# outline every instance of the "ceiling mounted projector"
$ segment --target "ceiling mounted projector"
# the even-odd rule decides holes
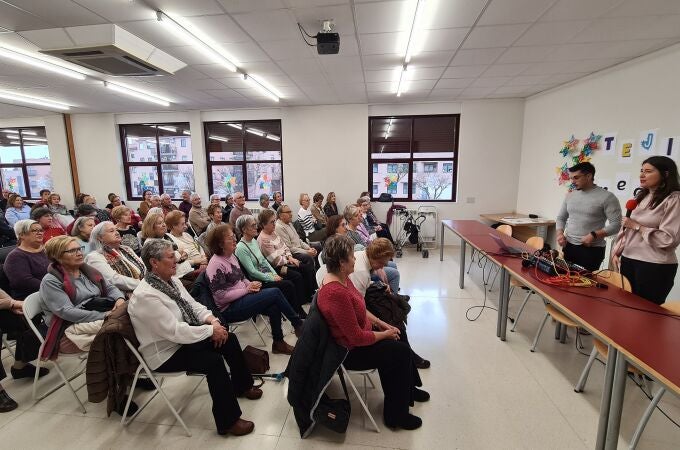
[[[317,49],[317,53],[321,55],[328,54],[336,54],[339,52],[340,42],[340,38],[339,34],[332,31],[334,26],[333,21],[331,20],[322,20],[322,28],[314,37],[306,32],[300,23],[298,25],[304,40],[309,46],[315,46]],[[306,36],[312,39],[316,39],[317,43],[313,44],[307,41]]]

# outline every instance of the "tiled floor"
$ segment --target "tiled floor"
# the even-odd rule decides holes
[[[20,409],[0,416],[0,448],[205,448],[226,445],[230,448],[285,449],[325,448],[484,449],[578,449],[594,447],[604,367],[599,363],[594,366],[584,394],[574,393],[573,387],[587,358],[576,352],[572,335],[565,345],[553,339],[551,328],[546,329],[535,354],[528,349],[542,314],[542,303],[535,297],[531,299],[516,332],[509,334],[505,343],[495,337],[495,311],[487,309],[476,322],[466,320],[465,313],[468,307],[482,303],[481,270],[473,268],[464,290],[458,288],[458,247],[446,247],[444,263],[438,260],[438,251],[426,260],[409,248],[398,262],[402,275],[402,290],[412,296],[409,320],[409,337],[415,349],[432,362],[432,368],[420,371],[426,388],[432,395],[431,402],[417,405],[411,410],[423,418],[424,426],[415,432],[391,431],[383,426],[381,418],[382,398],[377,377],[378,389],[368,391],[369,406],[382,430],[379,434],[364,426],[359,404],[354,398],[351,422],[345,436],[318,427],[307,440],[301,440],[291,411],[285,398],[285,384],[268,381],[264,387],[264,398],[258,401],[241,401],[244,417],[256,421],[255,433],[245,437],[219,437],[214,431],[206,384],[201,386],[182,414],[193,434],[189,439],[158,398],[128,428],[121,428],[118,415],[106,418],[105,404],[86,404],[88,412],[83,415],[65,388],[36,404],[31,400],[31,382],[9,378],[2,383],[20,405]],[[680,430],[656,410],[638,448],[643,449],[680,449]],[[625,448],[648,401],[639,389],[629,381],[625,402],[619,447]],[[194,379],[169,379],[167,391],[174,402],[181,402],[193,386]],[[668,393],[660,405],[675,421],[680,421],[680,400]],[[259,345],[253,330],[246,326],[238,331],[242,344]],[[286,358],[270,354],[273,372],[285,368]],[[524,294],[516,293],[511,301],[510,316],[514,317]],[[488,305],[495,306],[497,295],[496,290],[489,295]],[[3,363],[8,370],[11,359],[3,352]],[[333,392],[340,392],[337,378],[331,387]],[[591,349],[590,339],[585,337],[586,353]],[[83,389],[79,394],[84,399],[87,395]]]

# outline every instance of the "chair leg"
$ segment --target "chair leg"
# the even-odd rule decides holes
[[[267,347],[266,342],[256,322],[256,318],[252,318],[251,321],[252,324],[261,340],[263,347]]]
[[[525,297],[520,307],[516,316],[512,327],[510,331],[514,332],[517,325],[530,296],[534,293],[530,290]]]
[[[598,353],[597,348],[593,347],[589,358],[586,364],[576,385],[574,390],[579,393],[583,392],[586,383],[591,369],[596,359]]]
[[[536,347],[541,334],[544,327],[549,317],[549,313],[546,313],[538,329],[533,342],[532,346],[530,350],[531,352],[535,352]]]
[[[648,422],[654,410],[667,390],[663,387],[661,387],[654,396],[647,408],[643,414],[640,421],[637,426],[629,444],[629,450],[634,450],[635,449]]]
[[[76,391],[71,384],[70,381],[81,374],[78,374],[70,379],[67,378],[58,363],[55,360],[54,364],[55,368],[59,374],[62,379],[64,383],[68,388],[78,403],[83,414],[87,412],[82,402],[79,398]]]
[[[368,408],[362,397],[358,391],[356,387],[352,381],[346,369],[342,366],[341,366],[347,383],[350,385],[353,391],[357,397],[365,413],[370,420],[376,432],[380,433],[380,429],[375,421]]]
[[[7,350],[9,352],[13,359],[15,359],[15,353],[12,349],[12,347],[8,341],[6,335],[3,334],[2,337],[2,343]]]

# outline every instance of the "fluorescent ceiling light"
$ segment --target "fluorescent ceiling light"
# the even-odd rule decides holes
[[[228,126],[241,130],[242,129],[242,125],[234,123],[227,123]]]
[[[15,133],[8,133],[6,132],[5,134],[8,138],[13,139],[19,139],[19,135],[17,131],[16,135]]]
[[[26,141],[34,141],[43,142],[47,142],[47,139],[43,138],[31,137],[23,137],[23,140]]]
[[[400,72],[399,79],[396,92],[397,97],[401,96],[405,89],[405,79],[404,81],[406,71],[407,69],[407,65],[404,65],[401,71]]]
[[[415,38],[415,32],[419,19],[422,14],[423,6],[426,0],[416,0],[416,6],[412,22],[411,23],[410,31],[405,54],[404,61],[405,65],[409,63],[412,56],[414,46]]]
[[[251,84],[253,86],[259,91],[269,98],[277,102],[280,100],[280,95],[274,92],[273,88],[272,88],[261,81],[253,77],[249,74],[244,73],[243,76],[244,80]]]
[[[263,137],[265,136],[265,133],[259,130],[251,128],[246,128],[246,131],[250,133],[258,136]]]
[[[4,99],[14,104],[18,103],[23,104],[33,105],[60,110],[69,110],[70,106],[66,104],[37,97],[29,96],[6,91],[0,91],[0,99]]]
[[[170,102],[167,100],[152,94],[147,93],[139,90],[123,86],[106,81],[104,81],[104,85],[108,88],[114,91],[121,93],[149,102],[157,104],[163,106],[170,106]]]
[[[158,129],[172,132],[176,132],[177,130],[177,128],[176,127],[166,126],[157,126]]]
[[[279,141],[282,139],[279,136],[275,135],[267,134],[265,137],[268,139],[275,141]]]
[[[18,49],[11,49],[4,46],[0,46],[0,56],[9,59],[33,66],[40,69],[48,71],[79,80],[85,80],[86,76],[81,73],[61,66],[41,58],[32,55]]]
[[[10,141],[10,145],[20,145],[20,142],[16,141]]]
[[[389,136],[390,130],[393,122],[393,118],[390,118],[387,129],[385,133],[384,139],[387,139]]]
[[[37,136],[37,133],[33,131],[23,130],[21,130],[21,134],[24,135]]]
[[[172,16],[162,11],[157,11],[157,20],[171,30],[172,34],[179,35],[189,44],[193,46],[212,61],[225,67],[232,72],[237,72],[237,64],[234,58],[200,30],[179,16],[173,14]]]
[[[191,135],[190,131],[188,130],[183,130],[183,134],[186,135]]]
[[[19,130],[11,129],[3,129],[2,132],[7,134],[8,133],[18,134],[19,132]]]
[[[229,140],[228,138],[219,136],[209,136],[209,139],[217,141],[228,142]]]

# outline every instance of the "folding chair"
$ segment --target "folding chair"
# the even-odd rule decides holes
[[[264,339],[261,331],[256,323],[256,318],[250,318],[250,319],[243,321],[236,322],[232,322],[228,323],[229,332],[235,332],[239,326],[250,324],[253,326],[262,342],[262,347],[267,347],[266,341]],[[266,325],[266,319],[265,322]]]
[[[351,387],[358,399],[366,416],[368,417],[377,433],[380,433],[380,429],[370,412],[366,404],[367,392],[367,388],[366,381],[368,380],[374,389],[375,385],[369,375],[373,373],[377,370],[375,369],[366,370],[348,371],[341,363],[340,368],[347,382]],[[364,395],[362,396],[352,381],[349,373],[362,375],[363,379]]]
[[[160,393],[167,406],[184,429],[188,437],[192,436],[191,432],[181,417],[180,414],[188,402],[185,402],[178,410],[174,407],[161,387],[166,377],[191,376],[200,377],[199,381],[188,395],[187,400],[191,398],[205,378],[203,374],[189,374],[185,372],[174,372],[164,373],[151,370],[142,356],[127,338],[123,338],[126,344],[138,361],[139,365],[136,371],[125,408],[121,420],[121,425],[126,426],[130,424],[155,397]],[[138,409],[131,417],[127,418],[127,413],[131,404],[134,390],[142,370],[151,381],[155,388],[153,393]]]
[[[45,398],[63,386],[67,386],[84,414],[87,412],[83,403],[78,397],[77,392],[85,386],[85,382],[76,389],[70,382],[85,372],[87,359],[87,352],[73,354],[60,354],[57,359],[51,361],[63,382],[44,393],[38,395],[37,388],[40,369],[42,362],[39,357],[36,361],[36,368],[32,392],[33,398],[36,402]],[[24,301],[23,307],[24,315],[31,329],[40,343],[39,355],[42,353],[45,341],[42,335],[33,322],[33,319],[43,312],[40,305],[40,294],[37,292],[28,296]],[[67,357],[74,357],[79,359],[79,367],[74,373],[67,377],[64,372],[58,361]]]
[[[2,343],[3,347],[7,350],[12,357],[13,358],[15,358],[15,353],[13,349],[12,348],[16,346],[16,342],[12,343],[9,342],[6,334],[2,334]]]

